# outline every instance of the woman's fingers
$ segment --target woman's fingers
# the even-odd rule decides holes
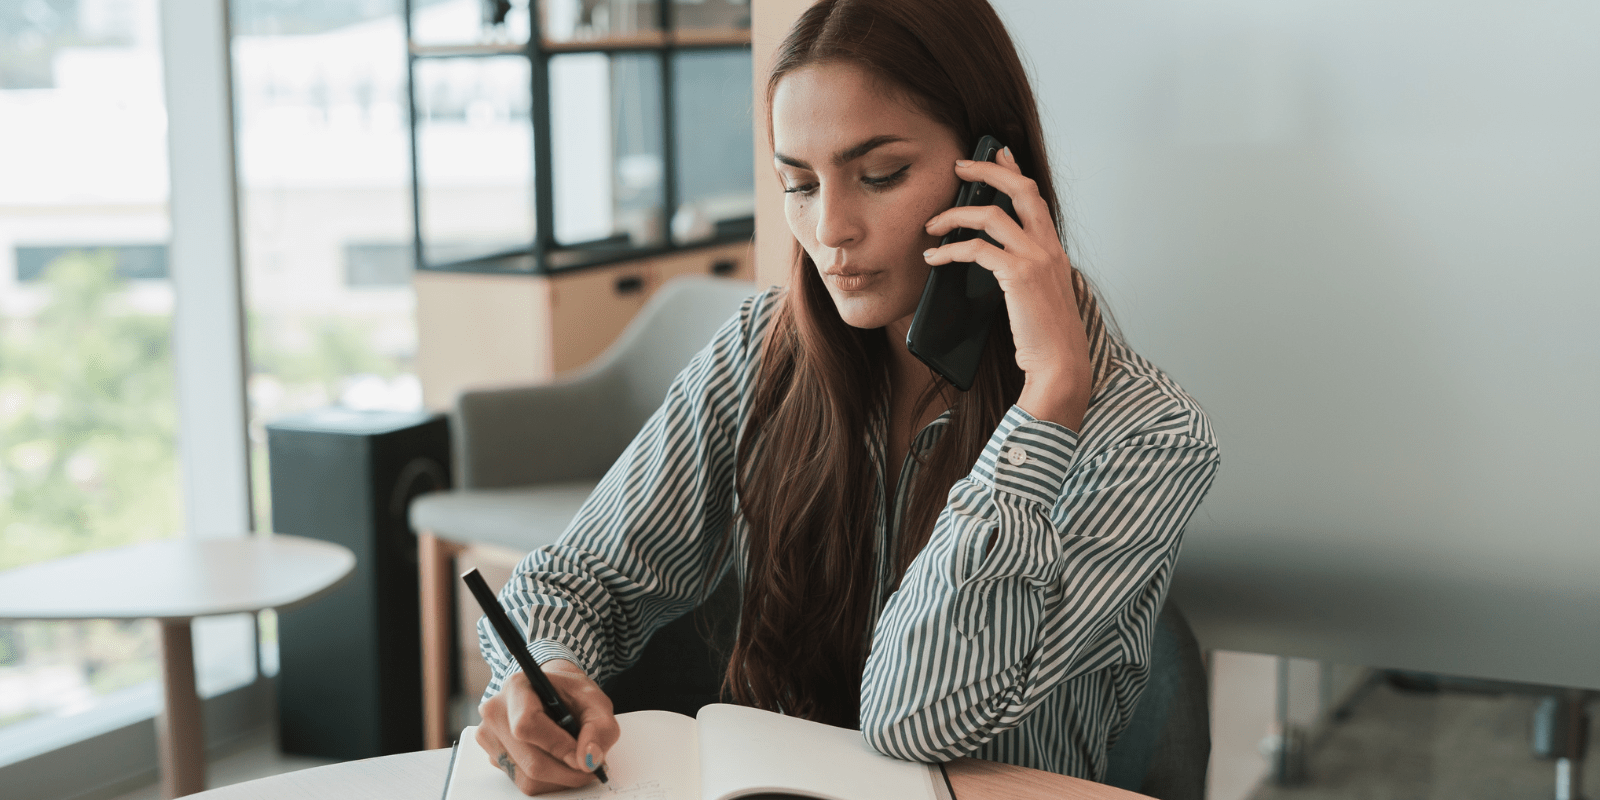
[[[504,772],[524,794],[536,794],[559,789],[580,787],[592,782],[593,776],[586,772],[573,769],[550,754],[508,733],[505,704],[485,704],[482,708],[484,715],[483,724],[478,727],[476,739],[494,766]]]
[[[930,249],[924,253],[925,261],[932,266],[955,262],[976,263],[994,273],[1004,289],[1009,281],[1014,277],[1011,270],[1012,262],[1008,252],[981,239],[973,239]]]
[[[1049,209],[1040,195],[1037,184],[1034,180],[1022,174],[1008,148],[1001,152],[997,162],[964,161],[956,163],[955,172],[963,181],[979,181],[989,184],[1010,197],[1024,228],[1031,231],[1040,226],[1047,226],[1053,237],[1054,231],[1054,221]]]
[[[996,205],[954,207],[938,215],[927,223],[926,231],[933,236],[943,236],[956,229],[980,230],[992,237],[1009,251],[1021,248],[1033,248],[1035,244],[1030,237],[1015,221]]]
[[[581,761],[581,768],[591,771],[604,764],[607,754],[620,738],[621,732],[613,714],[611,702],[597,686],[591,692],[585,691],[576,698],[576,707],[572,709],[581,725],[575,756]]]
[[[511,735],[518,740],[547,753],[574,768],[579,762],[575,755],[577,743],[573,736],[559,726],[545,712],[538,698],[531,692],[509,696],[507,702],[508,725]]]
[[[579,732],[585,749],[580,753],[580,742],[548,716],[525,674],[517,672],[507,677],[499,692],[479,706],[484,723],[479,727],[479,740],[495,765],[507,773],[525,794],[586,785],[594,780],[593,770],[586,768],[586,763],[600,764],[621,733],[612,714],[612,704],[603,691],[576,666],[560,660],[548,662],[542,669],[582,727]]]
[[[604,691],[577,666],[563,660],[552,660],[545,665],[544,670],[581,727],[574,751],[572,766],[591,772],[605,762],[606,755],[619,739],[621,732],[614,716],[612,703]]]
[[[569,711],[581,726],[576,740],[545,713],[542,704],[532,691],[512,693],[506,700],[511,734],[550,754],[571,768],[589,773],[603,764],[607,753],[620,737],[620,729],[615,720],[612,703],[600,687],[576,666],[558,659],[546,663],[542,668]],[[525,676],[517,672],[512,678],[526,682]]]

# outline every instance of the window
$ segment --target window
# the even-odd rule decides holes
[[[166,145],[155,3],[132,0],[85,3],[66,0],[0,4],[0,144],[0,309],[0,569],[82,551],[177,535],[181,529],[174,378],[169,344],[173,290],[166,278]],[[153,713],[157,700],[154,630],[150,623],[0,623],[0,763],[10,763],[94,730]]]
[[[169,212],[168,127],[158,0],[30,0],[0,4],[0,199],[0,568],[179,534],[185,527],[178,445],[185,424],[177,415],[174,332],[174,290],[168,267]],[[83,623],[0,623],[0,766],[25,768],[28,758],[152,716],[159,704],[153,623],[96,621]],[[201,620],[194,625],[199,691],[208,698],[256,680],[254,630],[249,616]],[[91,759],[76,779],[79,792],[100,778],[117,779]]]

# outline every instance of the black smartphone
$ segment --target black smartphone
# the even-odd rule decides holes
[[[1002,290],[990,271],[977,263],[953,262],[932,267],[907,335],[907,345],[910,352],[962,392],[969,390],[975,378],[987,339],[1004,301]],[[962,182],[954,206],[995,204],[1020,223],[1009,196],[982,182]],[[993,137],[986,135],[980,139],[972,157],[973,161],[993,161],[1004,146]],[[941,241],[941,246],[978,237],[998,246],[986,233],[962,228],[951,231]]]

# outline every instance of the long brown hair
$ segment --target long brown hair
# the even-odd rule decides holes
[[[749,549],[738,634],[727,669],[726,687],[739,702],[845,727],[858,725],[860,681],[870,643],[869,619],[879,585],[875,528],[877,474],[868,455],[869,425],[889,392],[889,344],[882,330],[853,329],[842,320],[811,260],[796,241],[791,285],[774,311],[754,389],[748,425],[738,447],[737,493],[741,512],[748,525]],[[768,109],[780,80],[804,66],[843,62],[864,69],[956,133],[966,151],[987,133],[1009,146],[1023,173],[1034,180],[1060,231],[1061,221],[1037,110],[1025,70],[1000,20],[985,0],[820,0],[799,18],[775,56],[767,87]],[[1003,316],[991,333],[978,378],[965,394],[934,378],[918,400],[922,408],[940,396],[950,403],[951,419],[937,443],[923,460],[890,555],[890,586],[897,585],[907,566],[926,543],[952,484],[968,472],[1023,385],[1008,322]],[[1101,323],[1085,283],[1075,279],[1086,325]]]

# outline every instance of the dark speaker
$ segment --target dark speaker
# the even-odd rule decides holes
[[[276,682],[281,746],[284,752],[350,760],[422,749],[421,664],[417,543],[407,521],[407,506],[415,495],[450,487],[449,434],[446,417],[425,413],[369,412],[326,409],[276,420],[267,427],[273,530],[349,546],[356,556],[355,574],[332,594],[303,608],[278,614],[280,669]]]

